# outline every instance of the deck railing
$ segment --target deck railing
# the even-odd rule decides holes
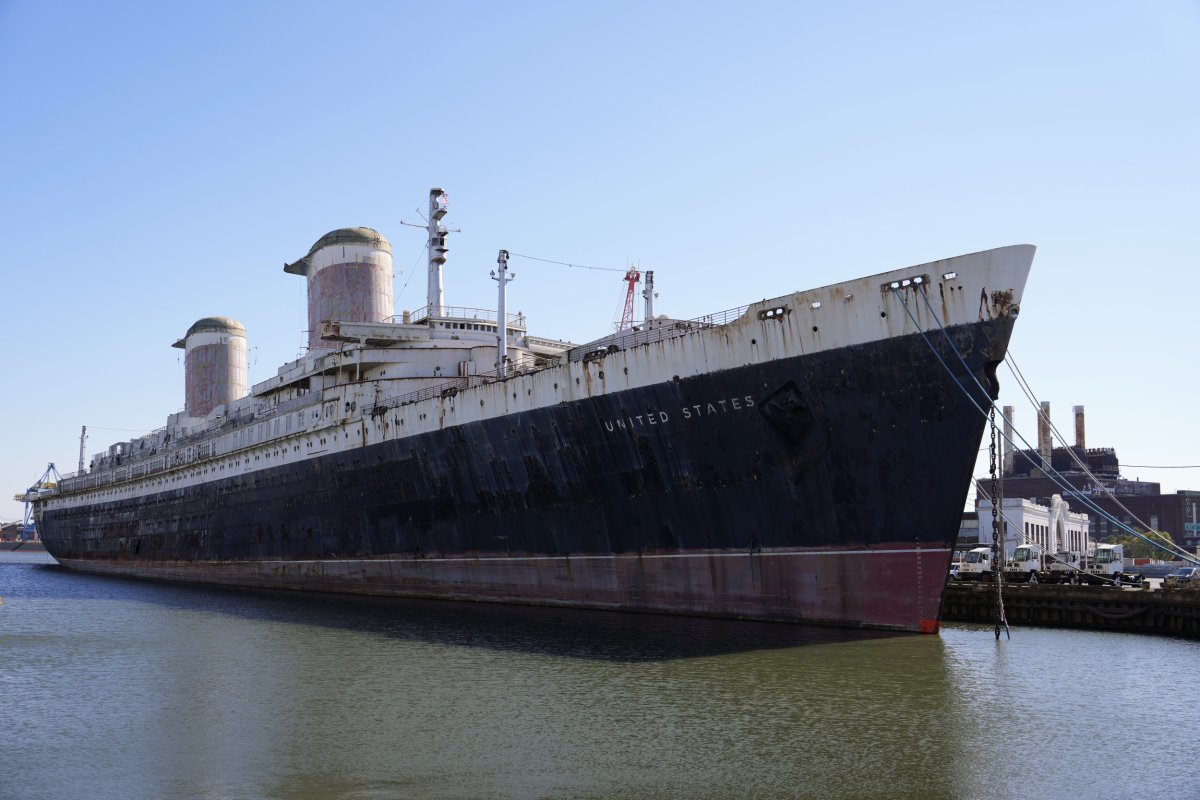
[[[432,316],[432,320],[474,321],[479,322],[498,323],[498,312],[493,309],[486,309],[466,307],[443,306],[441,315]],[[509,326],[524,330],[526,323],[526,316],[522,313],[506,314]],[[414,312],[408,324],[420,324],[428,322],[431,318],[426,307]],[[404,315],[397,315],[390,318],[391,323],[401,323]]]
[[[749,306],[740,307],[699,317],[689,320],[678,320],[666,322],[661,325],[631,331],[593,343],[579,346],[568,351],[568,360],[573,362],[581,361],[601,352],[611,352],[615,349],[622,350],[685,335],[695,331],[727,324],[741,317]]]

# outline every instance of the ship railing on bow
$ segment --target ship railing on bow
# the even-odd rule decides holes
[[[605,354],[682,336],[695,331],[727,324],[741,317],[749,306],[741,306],[736,308],[710,314],[688,320],[673,320],[658,322],[576,347],[568,351],[568,360],[572,362],[587,361]]]

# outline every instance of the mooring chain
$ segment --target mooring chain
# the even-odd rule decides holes
[[[1009,631],[1003,604],[1002,586],[1003,582],[1002,557],[1003,553],[1002,538],[1003,534],[1000,508],[1002,500],[998,477],[997,462],[997,431],[995,419],[995,408],[993,404],[989,409],[988,417],[990,429],[989,466],[993,540],[992,547],[992,559],[996,588],[995,602],[996,612],[995,637],[999,641],[1002,625],[1008,637],[1012,636]]]

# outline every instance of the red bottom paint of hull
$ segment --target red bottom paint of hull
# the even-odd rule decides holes
[[[868,548],[738,552],[719,551],[565,556],[478,555],[453,557],[201,562],[129,560],[62,560],[63,567],[83,572],[204,584],[340,593],[513,603],[749,619],[938,633],[940,598],[946,581],[950,550],[895,543]]]

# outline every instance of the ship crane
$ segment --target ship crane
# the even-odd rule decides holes
[[[631,267],[626,273],[623,279],[627,284],[627,287],[622,315],[620,322],[617,328],[617,332],[629,330],[633,327],[633,321],[635,290],[635,285],[641,281],[641,275],[639,271]]]
[[[14,500],[25,503],[23,525],[21,531],[21,539],[26,540],[32,539],[37,531],[32,519],[33,511],[33,504],[38,498],[55,490],[61,477],[52,461],[41,477],[23,493],[15,494]]]

